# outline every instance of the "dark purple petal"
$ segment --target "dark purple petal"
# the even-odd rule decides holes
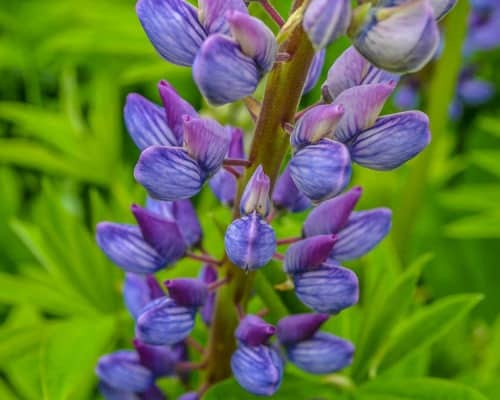
[[[208,286],[202,281],[195,278],[179,278],[165,281],[165,285],[168,289],[169,297],[171,298],[180,306],[197,308],[205,304],[208,294]]]
[[[165,113],[163,108],[150,101],[138,94],[132,93],[127,96],[124,112],[125,123],[128,131],[131,137],[139,149],[142,150],[153,145],[176,145],[175,137],[167,124]]]
[[[125,271],[142,274],[148,273],[152,273],[162,268],[165,264],[165,258],[143,239],[141,231],[137,226],[106,222],[102,222],[97,225],[96,236],[97,244],[110,260]]]
[[[339,232],[347,222],[350,215],[361,195],[362,191],[361,187],[355,187],[336,197],[326,201],[320,204],[311,211],[308,216],[303,225],[303,232],[305,236],[310,236],[326,234],[333,234]]]
[[[139,316],[141,311],[145,305],[154,299],[163,295],[165,295],[152,275],[143,275],[132,273],[127,273],[126,275],[123,293],[125,304],[128,310],[135,319]]]
[[[193,117],[193,118],[198,117],[198,114],[191,105],[180,96],[172,85],[163,80],[159,82],[158,88],[164,108],[164,113],[168,126],[175,137],[175,142],[170,145],[175,146],[182,146],[183,142],[184,128],[184,116]]]
[[[161,56],[167,60],[175,64],[187,66],[191,66],[198,50],[207,36],[206,32],[199,22],[196,9],[188,3],[182,0],[139,0],[136,6],[136,11],[140,21],[150,41]]]
[[[339,266],[324,264],[322,268],[298,274],[293,275],[296,295],[303,303],[315,311],[321,313],[335,314],[348,307],[352,306],[358,302],[359,292],[358,280],[355,274],[350,270]]]
[[[267,224],[265,220],[255,212],[236,220],[231,223],[227,229],[224,240],[226,252],[231,261],[241,268],[247,270],[254,270],[262,267],[269,262],[274,254],[276,247],[276,240],[274,231],[271,226]]]
[[[215,291],[211,291],[208,295],[205,303],[200,310],[200,314],[203,320],[206,325],[210,325],[212,320],[213,313],[216,295]],[[216,282],[218,276],[217,269],[213,266],[209,264],[205,264],[200,272],[199,279],[203,282],[208,285],[211,283]]]
[[[283,362],[276,350],[272,347],[263,345],[259,346],[249,346],[241,345],[233,354],[231,358],[231,367],[234,377],[243,388],[252,394],[264,396],[270,396],[276,392],[280,386],[283,374]]]
[[[287,166],[276,182],[273,193],[272,198],[274,204],[277,208],[286,209],[292,212],[300,212],[305,210],[311,206],[311,202],[296,186],[290,175],[289,166]]]
[[[270,211],[270,201],[269,197],[270,185],[270,178],[265,174],[261,165],[259,165],[254,172],[246,186],[240,202],[240,211],[243,216],[255,212],[264,217],[268,215]]]
[[[227,127],[224,127],[214,120],[205,118],[195,118],[184,116],[184,146],[190,156],[197,160],[201,168],[207,176],[211,176],[220,168],[229,148],[230,140],[230,133]]]
[[[186,245],[177,223],[168,220],[153,213],[146,209],[133,204],[132,211],[137,221],[144,239],[151,246],[164,258],[165,264],[170,264],[181,258],[184,254],[186,249]]]
[[[144,392],[153,382],[153,374],[145,367],[141,365],[138,354],[133,351],[123,350],[102,356],[99,360],[96,369],[97,376],[107,385],[113,388],[126,392]]]
[[[193,75],[198,87],[205,98],[211,103],[215,105],[220,105],[232,102],[243,98],[252,94],[255,90],[261,78],[261,74],[255,62],[249,57],[242,53],[238,44],[229,37],[221,35],[212,35],[206,40],[198,53],[193,66]]]
[[[105,383],[101,381],[99,384],[99,391],[105,400],[141,400],[140,396],[136,393],[114,388]]]
[[[146,306],[137,320],[135,332],[137,339],[144,343],[152,345],[171,345],[179,342],[187,337],[194,327],[194,309],[177,305],[174,300],[168,297],[163,297],[153,301]]]
[[[324,65],[325,57],[325,50],[323,49],[318,52],[317,51],[315,55],[309,68],[304,85],[303,94],[306,94],[313,89],[316,85],[321,75],[322,70]]]
[[[163,345],[158,346],[145,344],[137,339],[134,339],[134,346],[139,356],[141,364],[150,370],[154,375],[156,377],[170,376],[175,374],[175,366],[178,361],[175,352],[170,347]]]
[[[338,124],[334,134],[334,138],[344,143],[349,141],[362,131],[372,126],[375,122],[385,102],[392,92],[395,86],[394,82],[375,84],[356,86],[342,92],[335,100],[335,104],[341,104],[344,108],[344,115]]]
[[[319,235],[304,239],[289,246],[285,255],[284,265],[284,269],[287,273],[292,274],[308,271],[320,267],[325,262],[332,250],[336,241],[335,235]]]
[[[370,210],[357,212],[352,213],[347,223],[337,235],[337,242],[331,254],[331,258],[341,261],[354,259],[362,256],[376,246],[388,233],[391,227],[392,214],[390,209],[384,208],[378,208]]]
[[[319,143],[307,146],[298,151],[291,160],[289,165],[290,169],[290,174],[294,182],[301,192],[314,202],[319,202],[335,196],[342,191],[349,182],[351,175],[351,165],[349,153],[346,147],[341,143],[327,139],[323,139]]]
[[[226,17],[227,11],[237,11],[243,13],[248,13],[246,6],[243,0],[197,0],[200,8],[200,18],[203,24],[209,33],[221,33],[225,34],[229,33],[229,26]]]
[[[142,393],[141,394],[140,398],[142,399],[140,400],[166,400],[166,396],[163,393],[156,385],[153,385],[148,388],[146,392]]]
[[[419,154],[430,142],[429,120],[426,114],[418,111],[410,111],[389,115],[379,118],[372,127],[360,133],[349,146],[352,160],[359,164],[372,169],[381,170],[389,170],[397,167]]]
[[[283,318],[278,322],[276,334],[281,344],[286,345],[303,341],[311,338],[318,330],[325,321],[329,318],[329,314],[314,314],[310,313],[308,314],[301,314],[291,315]]]
[[[175,147],[157,146],[152,146],[143,151],[135,167],[134,174],[136,180],[145,187],[150,195],[155,198],[169,201],[189,198],[198,193],[201,188],[205,178],[198,164],[194,159],[190,157],[184,149]]]
[[[351,364],[354,353],[354,345],[350,342],[327,333],[318,332],[310,339],[294,344],[289,345],[285,347],[289,360],[298,367],[307,372],[314,374],[323,374],[330,373],[341,370]]]
[[[235,332],[235,336],[238,341],[248,346],[257,346],[266,344],[271,336],[275,333],[276,329],[275,327],[267,323],[259,317],[254,315],[246,315],[240,322]]]

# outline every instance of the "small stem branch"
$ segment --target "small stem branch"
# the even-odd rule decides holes
[[[283,255],[279,253],[275,253],[273,256],[274,259],[280,261],[284,261],[285,258],[284,255]]]
[[[229,278],[227,276],[208,285],[208,289],[209,291],[213,291],[215,290],[221,286],[229,282]]]
[[[269,309],[267,308],[263,308],[265,309],[262,309],[255,314],[255,315],[259,317],[263,317],[267,315],[268,313],[269,315]]]
[[[203,354],[205,349],[204,348],[197,340],[192,337],[187,337],[186,340],[186,344],[196,350],[198,353]]]
[[[228,172],[232,174],[236,179],[238,179],[243,175],[234,168],[230,166],[224,166],[223,168]]]
[[[243,101],[250,115],[254,122],[258,119],[261,110],[261,106],[260,102],[253,97],[252,96],[248,96],[243,99]]]
[[[271,18],[276,22],[279,27],[282,27],[285,23],[284,19],[283,19],[279,13],[269,1],[270,0],[258,0],[259,2]]]
[[[221,265],[223,263],[219,260],[216,260],[216,259],[206,254],[200,255],[198,255],[188,251],[189,252],[186,252],[185,256],[194,260],[200,261],[211,264],[217,265]]]
[[[177,373],[187,372],[195,370],[199,370],[205,368],[208,362],[204,361],[198,362],[192,362],[186,361],[184,362],[180,362],[176,364],[175,368]]]
[[[294,120],[296,121],[302,117],[306,112],[315,107],[324,103],[322,101],[318,101],[301,110],[295,114]]]
[[[299,241],[303,239],[300,237],[291,237],[289,238],[285,238],[277,240],[277,245],[285,245],[294,243]]]
[[[227,158],[223,160],[223,165],[226,166],[240,166],[247,167],[251,165],[250,161],[245,159],[237,159],[231,158]]]

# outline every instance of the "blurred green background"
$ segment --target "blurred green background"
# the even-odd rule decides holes
[[[121,302],[122,273],[103,256],[94,242],[94,224],[100,220],[130,221],[129,204],[143,201],[145,193],[133,180],[132,170],[139,153],[124,130],[122,111],[126,94],[134,90],[158,102],[156,83],[165,78],[198,108],[224,122],[241,126],[251,133],[251,124],[241,104],[211,110],[203,103],[187,68],[172,66],[157,56],[142,30],[134,12],[134,0],[0,0],[0,304],[0,399],[97,399],[93,369],[99,355],[130,344],[133,333],[132,322]],[[420,73],[422,108],[431,118],[433,143],[422,155],[397,171],[381,173],[357,168],[352,182],[365,188],[360,208],[389,205],[395,213],[392,234],[374,252],[350,266],[359,273],[363,289],[360,305],[332,319],[329,329],[355,341],[358,351],[346,385],[339,376],[309,384],[309,395],[335,399],[342,398],[335,388],[361,384],[360,399],[461,399],[500,398],[500,269],[498,262],[500,239],[500,98],[500,49],[477,52],[468,59],[476,66],[477,74],[495,87],[493,98],[479,107],[465,107],[461,116],[451,121],[449,111],[463,62],[462,51],[470,5],[463,0],[444,22],[445,46],[440,58]],[[206,234],[208,248],[218,255],[222,250],[218,225],[228,222],[229,212],[217,203],[207,188],[195,199]],[[262,301],[294,311],[294,300],[265,290],[282,277],[270,268],[258,281],[258,294]],[[398,390],[378,391],[375,376],[395,379],[406,388],[429,387],[428,393],[398,394]],[[300,232],[302,216],[286,216],[275,225],[280,235],[291,236]],[[432,386],[424,377],[444,378],[456,383],[456,396],[431,397],[444,388]],[[323,75],[336,57],[349,43],[343,39],[329,49]],[[168,275],[196,275],[197,264],[184,261]],[[172,379],[161,384],[169,394],[182,390]],[[319,88],[304,98],[304,106],[318,99]],[[274,3],[285,14],[289,0]],[[390,103],[385,112],[395,112],[395,106]],[[467,392],[462,383],[477,390]],[[205,333],[195,332],[203,342]],[[251,11],[261,12],[254,4]]]

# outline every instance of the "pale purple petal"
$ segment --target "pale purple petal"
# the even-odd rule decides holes
[[[98,385],[100,394],[104,397],[105,400],[142,400],[139,394],[115,388],[109,385],[102,381]]]
[[[145,275],[133,273],[126,273],[123,293],[125,305],[134,318],[135,320],[139,315],[144,306],[155,298],[160,297],[164,295],[158,285],[158,284],[152,275]],[[158,297],[158,291],[159,290],[161,295]],[[158,287],[152,287],[155,283]]]
[[[198,0],[200,11],[200,18],[207,31],[212,34],[216,33],[229,34],[229,26],[226,17],[226,13],[229,11],[237,11],[241,13],[248,13],[247,8],[243,0]]]
[[[305,210],[311,206],[311,202],[296,186],[290,175],[289,166],[287,166],[276,182],[272,197],[272,201],[277,208],[286,209],[291,212],[300,212]]]
[[[255,212],[264,217],[268,216],[270,209],[270,201],[269,197],[270,185],[271,185],[269,177],[265,174],[261,165],[259,165],[254,172],[247,184],[242,195],[240,203],[240,211],[242,215],[246,215]]]
[[[304,85],[303,94],[306,94],[313,89],[316,85],[321,75],[322,70],[324,65],[325,57],[325,48],[316,53],[312,61],[308,71]]]

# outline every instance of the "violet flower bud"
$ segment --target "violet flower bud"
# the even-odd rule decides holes
[[[363,23],[353,29],[351,36],[354,44],[360,53],[377,66],[392,72],[405,73],[419,70],[431,59],[439,45],[439,31],[430,2],[426,0],[410,0],[398,6],[383,8],[376,7],[367,11]]]
[[[164,296],[164,293],[158,283],[152,275],[143,275],[132,273],[126,273],[124,288],[123,293],[125,305],[135,320],[139,316],[141,311],[146,304],[158,297]]]
[[[348,307],[352,306],[358,302],[359,292],[359,286],[357,277],[351,270],[332,264],[323,264],[322,266],[305,272],[294,274],[293,277],[296,295],[303,303],[315,311],[321,313],[335,314]]]
[[[354,347],[352,343],[348,341],[327,333],[319,332],[313,336],[306,340],[291,344],[285,346],[288,359],[299,368],[307,372],[314,374],[323,374],[335,372],[346,367],[351,364],[354,352]]]
[[[280,209],[285,209],[291,212],[300,212],[305,210],[311,206],[311,202],[297,187],[291,177],[289,166],[287,166],[276,182],[272,196],[272,200],[275,206]]]
[[[246,315],[240,322],[235,332],[235,336],[238,341],[244,345],[249,346],[258,346],[267,344],[269,339],[276,331],[275,327],[267,323],[261,318],[255,315]]]
[[[240,211],[242,215],[247,215],[255,212],[264,218],[270,213],[270,201],[269,197],[270,183],[269,177],[265,174],[261,165],[259,165],[253,174],[245,188],[244,192],[243,192],[240,204]]]
[[[215,291],[209,292],[205,303],[200,309],[200,314],[205,324],[209,326],[211,324],[214,308],[215,303],[216,295]],[[199,279],[207,285],[217,281],[218,274],[216,268],[209,264],[205,264],[200,272]]]
[[[315,144],[321,140],[321,139],[331,137],[337,125],[345,113],[342,104],[336,104],[334,105],[319,105],[312,108],[305,113],[296,123],[290,138],[291,144],[295,149],[299,149],[307,145]]]
[[[208,288],[206,284],[198,279],[194,278],[179,278],[165,281],[165,285],[168,289],[169,297],[173,299],[177,305],[185,307],[197,308],[205,304],[208,296]]]
[[[186,307],[177,305],[174,300],[168,297],[162,297],[151,302],[143,309],[141,314],[137,320],[135,332],[137,337],[141,342],[152,345],[170,345],[179,342],[187,337],[194,327],[194,322],[195,310],[190,307]]]
[[[199,397],[198,393],[194,392],[190,392],[186,393],[177,398],[177,400],[199,400]]]
[[[171,376],[175,374],[175,364],[179,361],[176,352],[172,350],[169,346],[161,345],[160,346],[150,345],[143,343],[137,339],[134,339],[133,343],[139,357],[141,364],[150,370],[153,374],[155,378],[167,376]]]
[[[299,150],[290,161],[290,174],[294,182],[301,192],[314,202],[319,202],[335,196],[342,191],[349,182],[351,174],[351,166],[349,153],[346,147],[341,143],[327,139],[323,139],[316,144],[307,146]]]
[[[317,314],[309,313],[307,314],[297,314],[288,316],[283,318],[278,322],[276,334],[281,344],[286,345],[292,344],[310,339],[319,329],[324,322],[329,318],[329,314]]]
[[[312,43],[317,50],[323,49],[340,36],[346,33],[348,27],[351,19],[351,6],[349,0],[312,0],[306,9],[304,14],[303,25],[304,29]]]
[[[327,80],[323,84],[322,89],[324,100],[331,103],[343,91],[356,86],[372,84],[385,83],[392,81],[397,82],[399,78],[398,75],[392,74],[386,71],[380,69],[374,66],[362,56],[358,52],[355,47],[351,46],[342,53],[337,59],[328,72]]]
[[[316,85],[321,75],[325,60],[325,48],[316,53],[312,61],[308,71],[304,85],[303,94],[306,94],[312,90]]]
[[[231,357],[231,368],[234,376],[237,381],[244,389],[253,394],[264,396],[270,396],[277,391],[281,383],[284,368],[283,361],[277,351],[273,347],[264,345],[252,346],[240,345]]]
[[[123,350],[102,356],[99,360],[96,369],[97,376],[109,387],[120,390],[124,392],[145,392],[153,383],[154,377],[151,371],[141,364],[137,352],[126,350]]]
[[[336,239],[335,235],[319,235],[304,239],[289,246],[286,252],[284,262],[284,270],[289,274],[294,274],[319,268],[327,259],[335,245]]]
[[[227,229],[224,240],[226,252],[229,258],[234,264],[247,271],[259,269],[269,262],[275,253],[276,245],[276,239],[274,231],[271,226],[266,223],[265,219],[254,211],[254,212],[232,222]]]

